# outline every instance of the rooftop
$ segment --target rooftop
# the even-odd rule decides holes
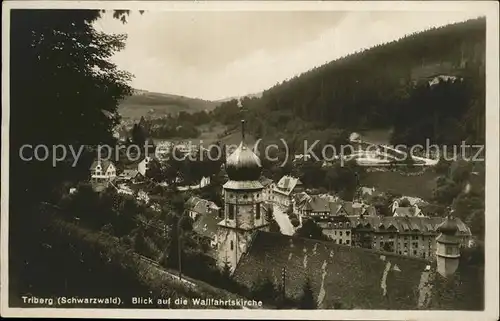
[[[209,213],[201,216],[193,223],[193,231],[202,236],[212,239],[214,239],[217,233],[218,224],[222,219],[218,217],[217,213]]]
[[[276,186],[277,190],[284,193],[288,195],[294,190],[297,185],[302,185],[302,183],[298,178],[290,176],[283,176],[279,181]]]
[[[254,234],[254,238],[247,253],[243,255],[234,273],[235,280],[249,287],[260,277],[269,276],[277,286],[281,284],[283,267],[285,270],[285,287],[287,296],[295,298],[301,295],[306,278],[310,280],[315,298],[320,308],[326,309],[340,306],[343,309],[414,309],[439,308],[443,306],[441,300],[446,297],[446,306],[450,309],[461,309],[464,302],[451,300],[453,293],[463,293],[462,300],[466,302],[466,291],[482,292],[481,279],[474,274],[459,274],[463,280],[459,282],[445,280],[435,273],[434,268],[426,272],[427,263],[425,260],[359,248],[340,245],[328,242],[286,236],[278,233],[272,233],[259,231]],[[472,302],[467,302],[467,309],[481,309],[481,300],[476,296]]]

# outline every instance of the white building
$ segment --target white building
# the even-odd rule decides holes
[[[93,182],[106,181],[110,181],[115,179],[116,177],[116,168],[114,164],[110,161],[106,160],[97,160],[92,163],[90,170],[91,172],[91,179]]]

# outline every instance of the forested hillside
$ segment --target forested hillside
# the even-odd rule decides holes
[[[466,139],[476,142],[484,142],[484,98],[485,34],[486,26],[484,17],[434,29],[410,35],[398,40],[347,56],[309,71],[264,91],[261,98],[245,98],[242,102],[247,114],[250,130],[259,137],[281,134],[287,139],[305,134],[311,130],[323,130],[331,127],[342,130],[363,130],[377,128],[394,128],[392,140],[399,143],[415,143],[427,138],[437,143],[451,144]],[[213,113],[216,118],[228,124],[235,124],[240,116],[236,101],[232,100],[221,104]]]

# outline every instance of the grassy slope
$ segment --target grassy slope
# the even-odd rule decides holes
[[[138,120],[142,116],[147,116],[156,117],[165,116],[170,113],[175,114],[182,111],[188,112],[190,113],[205,110],[211,110],[215,108],[218,103],[195,98],[145,91],[137,91],[132,95],[121,102],[119,106],[119,111],[123,118],[124,119]]]

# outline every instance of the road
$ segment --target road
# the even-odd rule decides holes
[[[288,216],[284,211],[284,209],[278,205],[274,204],[273,207],[273,214],[275,219],[281,230],[281,233],[285,235],[293,235],[295,231],[293,225],[292,225]]]

